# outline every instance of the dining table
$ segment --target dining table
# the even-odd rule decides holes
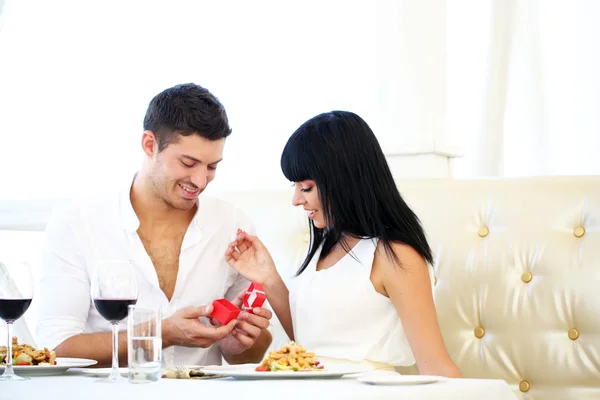
[[[63,375],[49,376],[36,376],[27,381],[0,382],[0,400],[50,399],[63,400],[78,399],[97,400],[132,399],[155,400],[208,399],[275,399],[279,400],[292,398],[313,399],[457,399],[465,400],[474,399],[501,400],[516,399],[509,386],[504,380],[494,379],[444,379],[433,383],[413,385],[376,385],[362,382],[358,379],[360,375],[347,375],[337,379],[312,379],[242,380],[229,377],[223,377],[215,379],[162,379],[149,383],[131,383],[125,378],[116,383],[108,383],[100,382],[100,378],[84,374],[75,370],[68,370]]]

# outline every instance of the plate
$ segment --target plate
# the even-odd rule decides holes
[[[428,384],[447,380],[447,377],[423,375],[402,375],[396,372],[380,371],[376,371],[357,378],[357,381],[368,384],[375,385],[386,385],[390,386],[397,385],[415,385]]]
[[[69,358],[57,357],[56,360],[57,364],[53,365],[41,366],[37,365],[23,366],[13,366],[13,370],[17,375],[30,376],[44,376],[61,375],[71,368],[79,368],[86,367],[97,364],[96,360],[77,358]],[[5,367],[4,365],[0,366],[0,371],[4,371]]]
[[[78,368],[72,372],[79,372],[86,375],[98,377],[108,377],[113,369],[111,368]],[[128,376],[128,367],[120,367],[119,370],[120,375],[124,377]]]
[[[253,380],[274,379],[336,379],[346,375],[361,373],[372,370],[364,366],[344,365],[336,365],[326,366],[324,370],[308,371],[295,371],[259,372],[254,369],[261,364],[243,364],[241,365],[213,366],[202,368],[201,371],[205,373],[231,377],[235,379]]]

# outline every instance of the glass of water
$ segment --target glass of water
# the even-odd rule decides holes
[[[161,375],[162,351],[161,324],[161,313],[159,307],[155,307],[131,305],[129,306],[128,323],[128,378],[130,383],[148,383],[158,381]]]

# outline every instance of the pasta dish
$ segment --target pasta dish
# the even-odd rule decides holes
[[[45,348],[42,350],[37,350],[32,346],[27,344],[19,345],[18,342],[17,337],[13,337],[12,339],[13,365],[25,366],[36,365],[56,365],[56,353]],[[8,350],[6,346],[0,346],[0,365],[5,365],[7,357]]]
[[[256,368],[256,371],[263,372],[290,371],[310,371],[323,370],[323,367],[317,359],[315,353],[307,352],[305,348],[299,345],[294,342],[290,342],[277,350],[269,352],[268,356],[262,361],[261,365]]]

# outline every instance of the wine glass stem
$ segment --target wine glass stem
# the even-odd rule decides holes
[[[13,362],[12,335],[12,321],[7,321],[7,328],[8,340],[6,360],[6,369],[4,374],[2,375],[14,375],[12,360]]]
[[[120,376],[119,371],[119,361],[118,356],[119,352],[118,345],[118,323],[112,323],[112,339],[113,343],[112,348],[113,353],[112,354],[112,370],[111,374],[114,378]]]

